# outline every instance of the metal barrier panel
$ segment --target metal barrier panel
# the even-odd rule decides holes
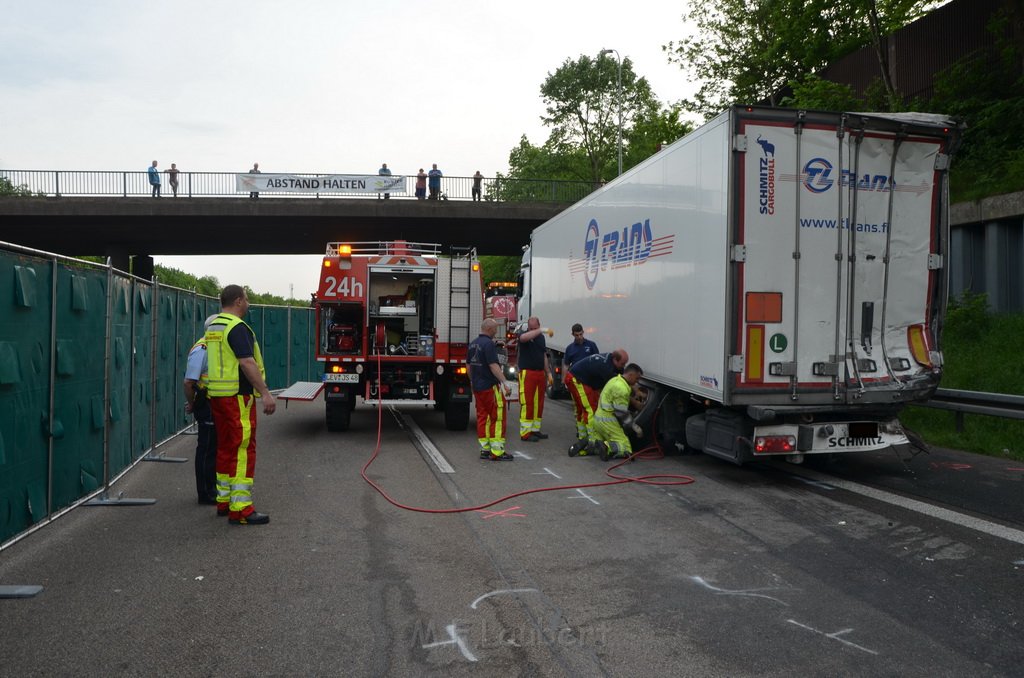
[[[272,390],[286,387],[290,384],[285,383],[287,375],[287,307],[250,306],[246,321],[254,331],[261,350],[265,368],[267,385]]]
[[[153,384],[154,330],[153,289],[133,278],[132,298],[133,302],[133,319],[134,353],[132,376],[132,452],[135,458],[140,458],[155,443],[152,422],[155,406]]]
[[[0,312],[5,320],[0,325],[0,542],[15,535],[46,515],[48,503],[49,428],[50,408],[49,402],[51,363],[51,294],[53,266],[49,261],[11,254],[0,258]]]
[[[79,268],[62,263],[58,265],[55,304],[56,333],[52,431],[53,441],[50,512],[71,504],[84,495],[104,485],[105,377],[104,361],[106,328],[107,286],[107,271],[93,268]]]
[[[0,523],[1,545],[97,490],[107,491],[110,482],[165,439],[188,425],[181,386],[188,352],[203,330],[204,319],[220,310],[219,300],[178,289],[153,285],[107,268],[40,252],[0,249]],[[256,332],[263,351],[270,388],[282,388],[295,381],[318,379],[321,370],[313,346],[313,310],[308,308],[252,306],[247,320]]]
[[[108,479],[117,475],[133,462],[132,447],[132,372],[133,368],[132,357],[135,344],[132,334],[133,319],[132,312],[133,280],[120,275],[113,275],[110,304],[111,314],[111,333],[109,379],[108,391],[110,396],[108,443],[109,450]]]
[[[314,330],[315,314],[312,308],[291,307],[289,317],[289,328],[288,385],[301,381],[317,381],[321,380],[322,368],[321,364],[315,360],[315,352],[313,348],[315,337]]]
[[[184,398],[181,386],[186,354],[179,350],[178,337],[178,298],[181,291],[173,288],[157,286],[156,360],[155,369],[156,425],[156,442],[167,439],[181,429]]]

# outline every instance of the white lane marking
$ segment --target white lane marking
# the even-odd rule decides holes
[[[459,633],[455,624],[445,626],[450,639],[446,641],[440,641],[421,646],[425,649],[449,645],[456,645],[463,656],[468,660],[475,663],[477,659],[473,654],[468,647],[465,641]]]
[[[846,645],[877,656],[878,652],[864,647],[838,637],[854,631],[852,628],[830,633],[826,633],[800,623],[789,618],[787,621],[788,622],[802,628],[824,636],[842,643]]]
[[[546,467],[544,467],[543,472],[534,472],[530,475],[550,475],[561,481],[561,477]]]
[[[590,501],[596,505],[600,505],[599,502],[588,495],[581,489],[577,488],[576,491],[580,496],[571,496],[567,498],[571,499],[584,498]]]
[[[517,450],[513,451],[514,456],[518,456],[523,458],[527,460],[532,460],[533,458],[527,454]]]
[[[476,610],[479,603],[488,598],[493,596],[507,594],[533,592],[538,592],[538,589],[532,588],[515,588],[513,589],[505,589],[495,590],[480,596],[470,604],[471,609]]]
[[[789,606],[788,603],[773,597],[756,592],[758,591],[777,590],[777,587],[756,589],[738,590],[727,590],[712,585],[700,576],[690,576],[691,580],[708,589],[720,595],[730,595],[748,597],[764,598],[778,603],[784,606]]]
[[[413,420],[408,417],[403,417],[406,424],[410,429],[440,472],[445,473],[455,473],[454,468],[450,465],[442,454]]]
[[[801,469],[799,473],[833,486],[896,506],[910,510],[963,527],[975,530],[1019,544],[1024,544],[1024,531],[1004,526],[996,523],[932,505],[925,502],[904,497],[882,490],[862,485],[857,483],[828,476],[809,469]]]

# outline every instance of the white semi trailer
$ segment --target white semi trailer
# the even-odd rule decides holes
[[[774,454],[799,462],[807,454],[874,450],[909,442],[897,416],[904,405],[931,397],[943,371],[940,337],[947,297],[948,245],[948,167],[960,134],[956,123],[938,115],[837,113],[735,106],[537,228],[523,257],[520,318],[535,315],[557,332],[547,345],[560,350],[571,341],[570,326],[578,321],[603,352],[622,346],[645,371],[644,382],[653,393],[641,418],[664,446],[684,446],[739,463]]]

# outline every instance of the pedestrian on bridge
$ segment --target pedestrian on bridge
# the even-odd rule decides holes
[[[382,163],[382,165],[378,172],[378,176],[383,176],[390,177],[392,174],[391,170],[388,168],[386,163]],[[390,193],[386,192],[383,195],[383,199],[390,199]],[[380,199],[380,195],[378,192],[378,199]]]
[[[251,174],[260,174],[259,165],[255,161],[252,169],[247,173]],[[256,192],[250,192],[250,199],[258,199],[260,193]]]
[[[422,200],[426,198],[427,175],[421,167],[416,175],[415,194],[417,200]]]
[[[148,178],[152,188],[152,197],[156,198],[160,198],[161,182],[159,172],[157,169],[158,165],[158,160],[153,160],[151,165],[148,169]]]
[[[222,312],[213,320],[206,333],[209,383],[208,390],[217,433],[216,483],[217,487],[217,515],[228,515],[231,525],[253,525],[269,523],[270,517],[253,509],[252,490],[256,458],[257,394],[262,397],[263,411],[266,415],[274,414],[276,402],[266,383],[263,359],[253,329],[241,319],[247,314],[249,303],[245,290],[240,285],[228,285],[221,293]]]
[[[440,196],[442,172],[438,168],[436,163],[432,165],[432,169],[428,173],[428,182],[430,194],[429,197],[430,200],[438,200]]]
[[[473,201],[480,201],[482,193],[482,182],[483,176],[478,169],[472,177],[473,180],[471,192]]]
[[[176,167],[176,163],[172,163],[170,169],[166,172],[169,179],[169,184],[172,189],[172,194],[176,199],[178,190],[178,177],[179,171]]]

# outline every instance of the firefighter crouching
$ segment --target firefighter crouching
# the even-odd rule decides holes
[[[276,410],[276,402],[266,383],[263,359],[253,331],[242,319],[248,311],[249,303],[244,289],[237,285],[228,285],[221,293],[222,311],[211,324],[205,336],[207,347],[209,386],[208,391],[218,439],[216,472],[217,494],[217,515],[228,515],[231,525],[269,524],[269,516],[255,511],[252,502],[252,489],[256,456],[256,391],[262,398],[264,414],[270,415]]]
[[[584,456],[593,453],[594,432],[593,427],[601,391],[611,378],[622,372],[629,360],[628,354],[624,349],[620,348],[608,353],[593,354],[574,363],[566,377],[565,383],[573,400],[576,417],[578,439],[568,450],[569,457]]]
[[[627,430],[640,438],[643,434],[642,429],[634,421],[630,408],[634,389],[644,371],[635,363],[631,363],[625,367],[623,374],[612,377],[601,391],[598,408],[595,414],[593,427],[594,441],[593,448],[603,461],[613,458],[626,458],[633,453]]]

